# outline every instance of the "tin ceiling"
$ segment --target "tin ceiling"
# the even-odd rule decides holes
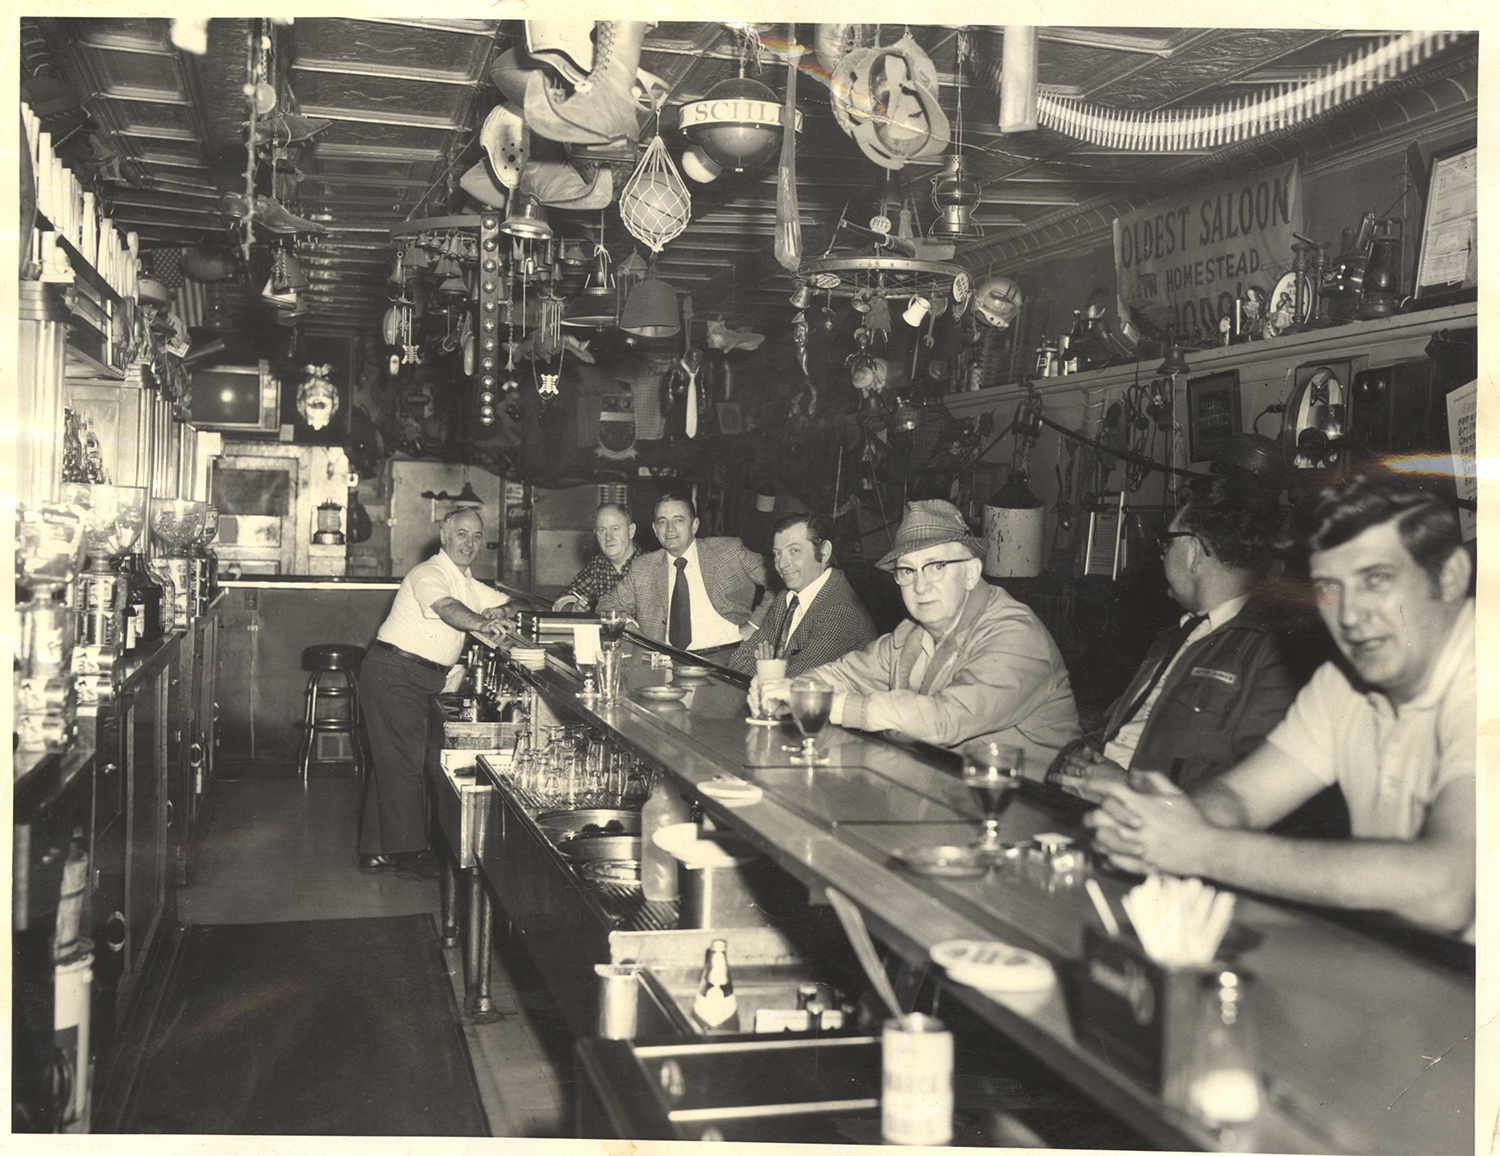
[[[139,231],[143,248],[210,244],[231,249],[236,223],[225,214],[223,196],[247,190],[247,68],[256,39],[263,37],[278,109],[329,125],[288,151],[275,175],[262,164],[257,187],[328,232],[298,241],[298,255],[309,281],[303,332],[332,334],[377,328],[394,287],[387,282],[397,251],[391,229],[418,218],[479,212],[457,181],[482,156],[477,127],[501,98],[489,75],[493,59],[526,40],[521,21],[302,18],[286,25],[251,19],[212,19],[202,55],[175,48],[168,19],[23,19],[23,74],[47,101],[43,124],[65,142],[78,170],[93,172],[117,227]],[[997,128],[1004,30],[989,26],[965,29],[972,56],[958,81],[959,28],[915,25],[909,30],[937,68],[942,106],[956,128],[962,90],[964,159],[984,191],[974,217],[985,236],[958,242],[957,260],[976,268],[1015,249],[1017,238],[1137,189],[1263,163],[1293,130],[1227,146],[1128,151],[1088,144],[1048,128],[1006,135]],[[1146,115],[1181,107],[1228,106],[1269,86],[1296,83],[1371,44],[1380,34],[1366,30],[1041,28],[1036,83],[1050,94]],[[763,169],[693,185],[692,223],[659,257],[658,274],[693,296],[697,315],[763,331],[788,324],[791,280],[772,255],[777,193],[775,157]],[[942,157],[891,173],[870,161],[834,121],[826,79],[804,68],[795,94],[804,116],[795,159],[805,253],[822,253],[841,218],[866,222],[885,194],[913,208],[922,231],[937,215],[929,194]],[[662,131],[674,156],[688,143],[674,125],[674,110],[745,68],[781,96],[785,89],[784,26],[760,26],[761,50],[738,29],[720,23],[662,23],[649,30],[639,64],[668,87]],[[1407,74],[1408,91],[1456,64],[1472,70],[1478,37],[1464,37]],[[597,241],[602,214],[552,209],[551,221],[563,234]],[[613,206],[603,215],[605,243],[617,263],[638,247]],[[1392,96],[1390,87],[1319,118],[1336,118],[1346,139],[1360,105]],[[260,298],[254,265],[230,311],[241,314]],[[798,25],[797,39],[810,45],[815,26]],[[1379,133],[1379,120],[1352,132]],[[881,44],[903,31],[886,26]]]

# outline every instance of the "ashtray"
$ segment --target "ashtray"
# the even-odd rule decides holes
[[[931,960],[944,968],[953,981],[988,992],[1013,993],[1051,990],[1057,980],[1050,963],[1037,953],[998,941],[951,940],[934,945],[930,951]]]
[[[591,882],[608,883],[630,887],[637,887],[641,886],[640,873],[640,863],[636,860],[607,860],[581,864],[579,870],[583,877]]]
[[[991,860],[970,847],[943,845],[899,850],[893,852],[893,857],[906,866],[920,874],[936,877],[957,878],[970,878],[985,875],[991,864]]]
[[[652,701],[663,702],[680,701],[687,693],[687,689],[679,686],[665,685],[653,685],[639,688],[637,692],[640,697]]]
[[[710,677],[712,672],[707,666],[674,664],[672,671],[673,682],[706,682]]]

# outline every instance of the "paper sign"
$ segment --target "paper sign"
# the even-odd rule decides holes
[[[582,665],[597,664],[600,647],[600,630],[598,624],[573,625],[575,664]]]
[[[1477,500],[1477,379],[1451,391],[1446,397],[1453,477],[1458,498]],[[1477,526],[1477,511],[1468,509],[1460,509],[1459,514],[1462,534],[1465,541],[1473,540]]]

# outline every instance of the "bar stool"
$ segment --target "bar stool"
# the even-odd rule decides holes
[[[304,731],[298,755],[300,776],[308,782],[310,762],[353,762],[357,776],[364,777],[363,749],[360,737],[360,712],[356,672],[365,653],[364,648],[345,644],[325,644],[305,648],[302,653],[301,668],[311,671],[305,698]]]

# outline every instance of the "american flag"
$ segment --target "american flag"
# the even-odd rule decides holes
[[[208,304],[208,286],[185,275],[182,260],[184,249],[156,249],[142,253],[143,274],[158,281],[173,295],[172,310],[180,317],[188,329],[202,327]]]

